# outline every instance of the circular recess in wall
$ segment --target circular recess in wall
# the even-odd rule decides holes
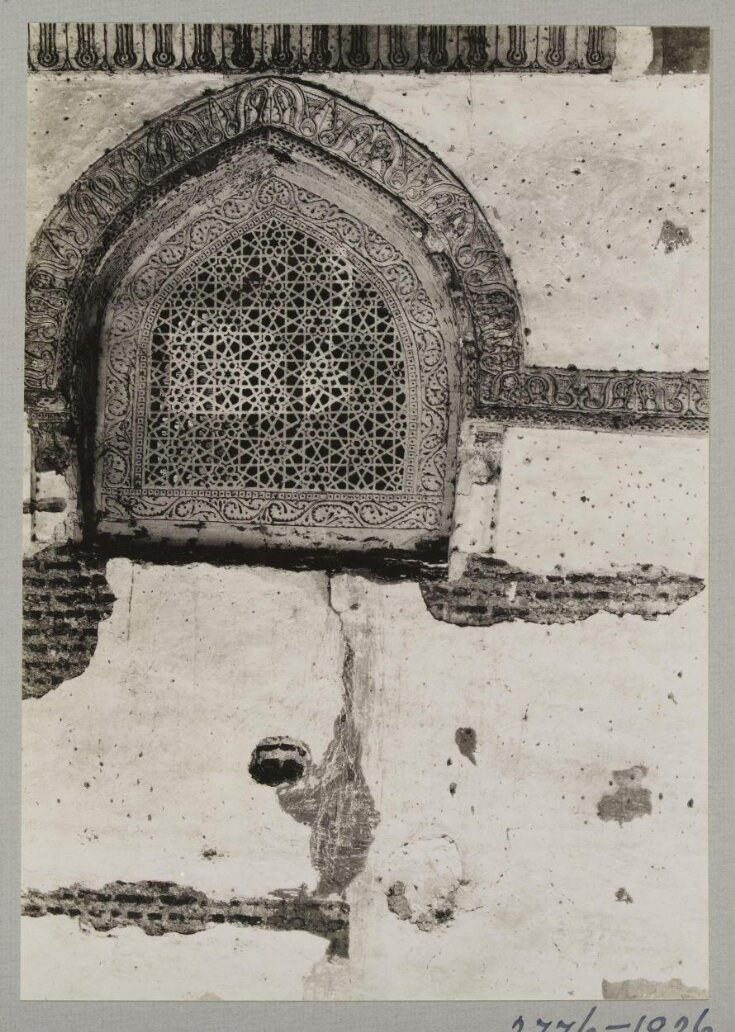
[[[294,783],[302,778],[311,762],[311,754],[306,744],[290,736],[277,736],[264,737],[256,746],[252,753],[249,768],[250,775],[257,783],[272,786]]]

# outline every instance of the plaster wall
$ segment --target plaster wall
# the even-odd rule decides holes
[[[86,672],[24,706],[24,887],[45,888],[143,878],[171,880],[214,894],[253,895],[316,883],[307,829],[283,812],[273,790],[252,781],[247,771],[251,748],[266,734],[294,735],[322,758],[344,701],[343,660],[348,646],[354,656],[354,717],[363,745],[362,768],[381,818],[365,869],[350,886],[350,957],[326,961],[324,941],[306,933],[219,928],[150,940],[136,927],[95,934],[64,917],[24,920],[23,995],[35,998],[601,998],[602,982],[638,978],[707,986],[706,727],[706,599],[703,593],[656,621],[602,614],[565,626],[513,623],[483,628],[455,627],[432,619],[416,583],[247,567],[146,565],[119,558],[107,562],[107,577],[116,600]],[[438,153],[475,193],[511,257],[525,308],[530,363],[676,370],[706,366],[708,79],[694,76],[613,80],[605,76],[361,76],[312,76],[374,108]],[[516,429],[505,432],[494,547],[496,556],[529,570],[601,570],[638,561],[706,577],[706,442],[688,438]],[[87,78],[78,73],[67,81],[35,74],[29,81],[29,238],[55,201],[90,163],[146,120],[220,82],[213,76]],[[643,766],[652,811],[620,823],[597,816],[617,772]],[[426,930],[388,897],[398,881],[407,886],[407,907],[448,898],[452,914]],[[31,550],[68,533],[68,513],[38,513]],[[658,241],[664,219],[687,227],[692,243],[667,251]],[[475,730],[475,763],[454,742],[458,727]],[[41,491],[63,497],[65,486],[45,473]]]
[[[350,887],[350,959],[326,961],[324,943],[304,933],[245,931],[234,940],[223,929],[150,942],[139,929],[118,929],[102,937],[65,918],[28,919],[23,989],[28,996],[77,995],[107,997],[113,968],[121,973],[113,992],[127,998],[192,997],[234,991],[234,998],[425,998],[600,998],[602,980],[682,978],[686,985],[707,985],[706,800],[706,606],[701,595],[658,622],[603,614],[561,628],[517,623],[489,628],[459,628],[432,620],[415,582],[378,583],[353,574],[332,576],[244,567],[142,566],[120,558],[108,563],[108,578],[117,598],[87,671],[42,698],[24,703],[24,887],[50,889],[79,882],[95,888],[115,879],[175,880],[223,899],[315,885],[307,830],[280,809],[274,790],[253,782],[247,771],[251,748],[271,733],[300,737],[321,759],[342,703],[341,668],[347,644],[354,653],[354,717],[363,741],[362,767],[381,819],[364,870]],[[645,766],[643,786],[651,792],[651,812],[621,823],[600,819],[597,809],[619,770]],[[421,892],[451,897],[451,918],[428,930],[398,916],[388,906],[388,889],[409,876]],[[474,762],[457,748],[455,731],[473,727],[478,742]],[[100,939],[97,963],[106,974],[97,984],[82,978]]]

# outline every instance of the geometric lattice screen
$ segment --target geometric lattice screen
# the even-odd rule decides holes
[[[193,205],[174,194],[149,224],[133,224],[118,244],[102,329],[95,482],[98,533],[202,543],[344,548],[409,548],[445,537],[451,516],[453,445],[456,423],[448,342],[457,339],[451,302],[436,271],[427,262],[414,225],[392,210],[385,221],[373,196],[348,200],[351,210],[271,169],[253,176],[247,166],[224,164],[208,181],[192,183]]]
[[[143,486],[319,491],[396,492],[404,490],[407,425],[407,380],[403,350],[393,318],[380,294],[343,255],[294,226],[273,218],[248,230],[199,263],[168,295],[152,327],[148,402],[143,461]]]

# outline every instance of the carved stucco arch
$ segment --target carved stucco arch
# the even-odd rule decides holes
[[[517,369],[522,365],[523,337],[519,300],[508,262],[497,237],[471,194],[437,157],[384,118],[321,86],[271,77],[249,79],[185,103],[144,126],[98,160],[66,192],[43,223],[31,247],[27,273],[25,373],[26,398],[32,421],[47,419],[59,425],[74,412],[74,374],[80,360],[80,298],[84,296],[97,261],[119,226],[150,192],[165,190],[176,177],[191,171],[227,143],[270,128],[305,141],[387,191],[422,222],[427,246],[434,252],[466,316],[462,328],[464,415],[477,412],[477,367],[494,372]]]
[[[466,188],[433,154],[381,117],[324,88],[292,80],[261,76],[187,102],[141,128],[97,161],[66,191],[41,227],[32,246],[27,275],[26,402],[34,443],[36,470],[55,469],[69,473],[88,529],[95,525],[95,462],[100,444],[94,440],[96,364],[100,338],[100,310],[106,302],[99,293],[102,266],[131,225],[143,221],[152,204],[174,192],[180,185],[205,176],[227,154],[265,137],[284,152],[311,152],[362,188],[367,187],[400,209],[430,261],[456,316],[456,330],[449,341],[460,384],[449,427],[449,458],[454,454],[459,420],[481,414],[480,379],[522,368],[523,344],[520,304],[507,258],[485,216]]]

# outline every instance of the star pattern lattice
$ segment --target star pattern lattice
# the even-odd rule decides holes
[[[274,218],[247,231],[199,263],[167,296],[153,324],[143,473],[145,486],[321,491],[386,492],[404,490],[407,425],[406,371],[402,345],[392,314],[378,290],[348,260],[298,228]]]

